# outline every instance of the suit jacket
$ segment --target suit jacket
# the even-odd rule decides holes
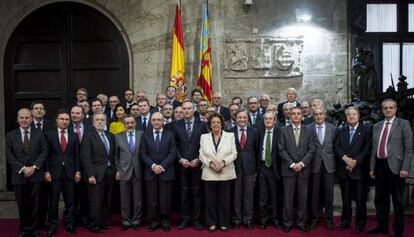
[[[233,122],[234,122],[234,125],[237,126],[235,121],[234,121],[231,119],[230,120],[226,120],[225,123],[224,130],[228,132],[232,130],[233,128]]]
[[[220,115],[222,115],[225,121],[231,119],[229,108],[222,106],[220,106]]]
[[[22,185],[28,181],[35,182],[40,182],[44,180],[44,164],[46,160],[48,155],[47,144],[46,140],[42,132],[35,129],[31,129],[31,133],[29,136],[31,149],[29,153],[25,153],[20,127],[7,133],[6,140],[6,159],[9,164],[11,168],[11,181],[13,185]],[[34,166],[38,167],[30,178],[25,178],[23,172],[19,173],[20,170],[25,166]]]
[[[114,121],[116,121],[116,119],[115,110],[112,114],[112,117],[111,114],[111,109],[108,105],[105,109],[104,113],[106,114],[108,123],[109,124]]]
[[[190,138],[188,138],[186,130],[186,125],[185,120],[176,121],[174,130],[175,132],[175,137],[177,152],[177,159],[179,160],[182,158],[186,159],[190,161],[194,160],[199,158],[200,138],[202,134],[208,133],[207,125],[203,122],[194,118],[194,122]]]
[[[136,119],[136,128],[141,131],[143,131],[144,130],[142,124],[143,120],[142,116],[138,116]],[[149,118],[146,122],[147,122],[147,125],[146,130],[152,131],[152,125]]]
[[[174,99],[172,102],[173,109],[175,109],[177,107],[182,105],[182,103]],[[168,98],[167,101],[166,103],[168,103]]]
[[[153,180],[156,175],[152,170],[152,165],[155,164],[161,165],[164,169],[166,171],[159,175],[160,179],[166,181],[170,181],[175,179],[175,173],[174,162],[176,158],[176,145],[173,133],[164,129],[163,129],[161,137],[160,146],[158,151],[155,146],[154,135],[152,130],[146,130],[142,136],[141,143],[140,155],[145,165],[144,172],[144,176],[145,180]]]
[[[280,137],[280,128],[276,127],[273,128],[272,136],[271,153],[272,165],[271,167],[277,179],[280,180],[280,173],[281,159],[279,158],[278,145],[278,141]],[[260,160],[265,160],[265,157],[263,157],[263,144],[265,140],[265,136],[267,136],[266,130],[265,126],[263,129],[259,130],[260,134]]]
[[[66,150],[63,152],[60,145],[59,138],[60,134],[57,129],[47,131],[46,136],[48,145],[49,155],[46,164],[46,171],[50,173],[52,180],[60,180],[62,171],[65,170],[69,180],[74,180],[75,173],[80,171],[80,157],[79,159],[80,149],[77,134],[68,129],[68,137]]]
[[[337,171],[337,175],[339,179],[344,179],[348,176],[352,179],[356,180],[360,180],[368,174],[367,165],[368,157],[371,145],[371,127],[372,126],[360,123],[359,124],[354,134],[351,144],[349,142],[350,130],[348,125],[343,126],[337,129],[337,136],[335,144],[336,161]],[[351,173],[346,170],[346,165],[342,158],[345,155],[349,155],[352,159],[357,160],[357,165]]]
[[[259,156],[259,146],[260,140],[258,131],[255,128],[247,126],[246,143],[244,149],[241,148],[240,141],[238,137],[238,128],[237,126],[232,129],[233,134],[234,133],[237,152],[237,158],[235,162],[236,168],[236,173],[239,175],[243,174],[246,176],[250,176],[256,174]]]
[[[50,130],[56,128],[54,121],[44,119],[43,122],[43,126],[41,131],[44,133],[45,133]],[[33,122],[31,124],[31,129],[36,129],[36,125],[35,124],[36,122],[33,118]]]
[[[281,128],[280,133],[279,143],[278,144],[279,154],[282,160],[281,163],[281,176],[292,176],[299,175],[300,177],[307,178],[311,175],[311,163],[314,155],[315,149],[315,142],[313,137],[312,132],[307,126],[301,125],[300,131],[299,146],[296,145],[294,133],[292,124]],[[290,167],[293,163],[298,163],[302,162],[305,166],[303,170],[299,173],[295,173]]]
[[[202,163],[202,180],[209,181],[224,181],[231,180],[236,178],[236,174],[234,162],[237,157],[237,151],[235,142],[234,133],[228,132],[223,131],[221,139],[216,151],[212,135],[211,133],[202,134],[200,141],[200,154],[199,156]],[[209,167],[211,161],[216,162],[220,162],[224,161],[225,165],[220,173],[217,173],[210,168]]]
[[[398,176],[401,170],[409,171],[410,167],[413,157],[413,133],[410,124],[407,120],[398,118],[396,117],[393,121],[391,128],[388,134],[388,140],[386,145],[387,153],[387,162],[391,171]],[[379,147],[381,132],[384,125],[384,120],[375,124],[373,127],[372,147],[370,163],[370,170],[374,172],[378,147]]]
[[[259,123],[263,120],[263,116],[259,113],[259,111],[256,112],[256,117],[255,124],[252,124],[251,115],[250,117],[250,112],[248,112],[248,120],[249,126],[254,126]]]
[[[328,173],[335,173],[335,152],[334,148],[336,135],[336,127],[331,124],[325,121],[325,131],[324,135],[323,144],[320,144],[317,133],[316,123],[312,123],[308,125],[314,137],[315,145],[315,152],[314,157],[311,164],[312,168],[312,173],[319,173],[323,160],[324,166]]]
[[[135,175],[136,179],[141,180],[143,167],[142,166],[142,160],[139,154],[140,149],[141,139],[143,132],[135,129],[135,150],[132,152],[130,151],[128,143],[128,132],[126,131],[120,133],[115,136],[115,146],[116,144],[115,153],[115,158],[117,170],[120,174],[120,181],[126,181],[130,180],[133,174]]]
[[[283,105],[289,101],[285,101],[278,104],[278,119],[280,119],[284,118],[283,109]],[[300,106],[300,102],[298,101],[296,101],[297,105],[298,108]]]
[[[104,133],[108,140],[110,148],[109,155],[106,149],[101,137],[97,130],[93,128],[85,133],[82,140],[81,144],[80,155],[81,163],[83,171],[83,176],[86,180],[90,177],[95,176],[97,184],[98,183],[102,182],[109,160],[111,168],[115,170],[115,142],[114,136],[105,130]]]

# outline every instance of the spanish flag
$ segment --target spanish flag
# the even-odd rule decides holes
[[[181,15],[180,10],[178,4],[176,7],[176,13],[173,34],[173,40],[171,62],[170,85],[175,87],[177,91],[176,96],[177,101],[183,101],[186,96],[186,82],[185,75],[184,50],[182,29],[181,22]]]
[[[211,48],[211,43],[208,26],[208,4],[205,0],[203,3],[202,22],[201,30],[200,45],[200,56],[199,54],[200,59],[198,79],[197,84],[199,89],[203,91],[204,98],[211,103],[212,101],[212,79]]]

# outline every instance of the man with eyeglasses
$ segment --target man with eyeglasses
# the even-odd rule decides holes
[[[269,95],[265,94],[262,94],[259,99],[259,112],[261,115],[265,115],[263,114],[265,113],[268,106],[270,102],[270,98]]]
[[[254,96],[252,96],[247,99],[248,105],[248,116],[249,126],[253,126],[257,123],[258,123],[263,119],[262,114],[258,111],[259,107],[259,104],[257,98]]]
[[[115,110],[115,106],[119,103],[120,103],[119,98],[115,95],[113,95],[109,97],[109,106],[105,113],[106,114],[109,121],[109,123],[116,120]]]
[[[45,116],[46,112],[45,107],[42,101],[34,101],[33,103],[32,101],[31,108],[33,117],[33,121],[31,125],[32,128],[45,132],[53,128],[54,128],[53,122],[48,120],[45,120]]]
[[[88,92],[86,88],[79,88],[78,90],[77,88],[76,95],[76,99],[78,105],[80,101],[84,100],[88,100]]]
[[[133,90],[128,88],[124,90],[124,98],[125,102],[124,107],[126,109],[126,113],[129,114],[130,112],[131,105],[134,103],[134,92]]]

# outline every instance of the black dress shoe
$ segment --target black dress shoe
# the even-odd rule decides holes
[[[319,224],[318,221],[312,221],[310,225],[309,224],[309,229],[312,230],[318,227]]]
[[[249,230],[253,230],[254,228],[253,222],[252,221],[248,221],[246,224],[246,228]]]
[[[375,228],[368,231],[368,234],[388,234],[388,229],[384,228],[380,226],[379,226],[375,227]]]
[[[199,231],[203,230],[204,226],[198,221],[194,221],[193,225],[194,225],[195,230]]]
[[[355,232],[360,233],[364,231],[365,225],[366,224],[357,224],[356,227]]]
[[[170,226],[168,225],[164,225],[163,227],[162,225],[162,230],[165,232],[169,232],[170,230]]]
[[[235,222],[234,225],[234,229],[236,229],[236,230],[240,228],[240,223],[239,222]]]
[[[130,226],[122,224],[121,225],[120,227],[121,231],[126,231]]]
[[[65,227],[65,230],[69,233],[73,234],[76,233],[76,229],[75,226],[69,226]]]
[[[338,230],[342,231],[343,230],[350,228],[350,224],[342,223],[341,224],[338,228]]]
[[[101,227],[95,226],[93,227],[91,227],[90,230],[91,232],[96,233],[103,233],[103,229]]]
[[[141,226],[138,224],[132,224],[132,228],[135,230],[139,230]]]
[[[267,226],[267,222],[261,222],[259,226],[260,229],[265,229]]]
[[[287,233],[291,231],[291,226],[285,226],[283,229],[284,232]]]
[[[283,225],[280,221],[276,220],[272,222],[272,224],[275,228],[280,229],[284,228],[283,227]]]
[[[159,226],[159,224],[157,223],[152,223],[151,225],[150,223],[149,229],[148,227],[149,232],[154,232]]]
[[[333,226],[334,227],[332,222],[330,221],[326,222],[325,223],[325,228],[329,231],[333,230]]]
[[[298,229],[304,232],[308,232],[311,230],[307,227],[303,226],[297,226]]]
[[[183,221],[180,222],[180,223],[177,227],[178,230],[182,230],[188,227],[189,226],[189,222],[185,220]]]
[[[48,229],[47,236],[49,237],[53,236],[56,232],[57,227],[55,225],[51,225],[51,227],[50,225]]]

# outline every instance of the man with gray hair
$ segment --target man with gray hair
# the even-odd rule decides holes
[[[297,99],[297,92],[295,88],[288,88],[286,92],[286,94],[287,100],[283,102],[278,104],[278,114],[279,118],[278,119],[280,120],[284,118],[283,109],[283,105],[287,103],[291,103],[293,106],[294,107],[299,107],[300,105],[299,101]]]
[[[228,120],[230,119],[230,115],[229,110],[227,107],[222,106],[223,101],[223,97],[221,93],[219,92],[215,92],[213,95],[213,105],[215,109],[216,113],[217,113],[223,116],[224,120]]]
[[[259,112],[262,116],[267,110],[267,108],[270,102],[270,98],[269,95],[265,94],[261,94],[259,98]]]

